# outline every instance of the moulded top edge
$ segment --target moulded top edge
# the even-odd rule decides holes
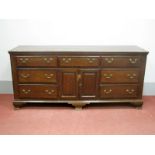
[[[71,46],[66,46],[62,45],[58,46],[45,46],[29,45],[24,45],[20,46],[16,46],[18,47],[11,49],[13,50],[9,50],[9,54],[11,52],[142,52],[147,53],[149,52],[137,46],[127,46],[129,45],[118,46],[114,45],[110,46],[96,46],[92,45],[86,46],[87,45]]]

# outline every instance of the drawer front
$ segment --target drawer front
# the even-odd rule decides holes
[[[19,96],[20,98],[35,99],[56,99],[58,95],[58,93],[57,86],[51,85],[53,86],[49,85],[21,85],[17,86],[19,87]]]
[[[139,70],[137,69],[131,69],[129,70],[102,70],[101,73],[101,82],[104,83],[135,83],[139,82]]]
[[[100,62],[99,57],[59,57],[59,62],[60,66],[65,67],[70,67],[68,66],[77,67],[86,67],[84,66],[89,67],[96,67],[100,65]]]
[[[102,58],[102,66],[105,67],[136,67],[140,66],[140,56],[105,56],[103,57]]]
[[[137,98],[138,96],[138,85],[101,85],[100,88],[100,97],[103,98],[115,99],[126,98]]]
[[[49,67],[47,66],[52,67],[57,66],[57,58],[52,56],[46,56],[48,57],[44,56],[17,56],[16,58],[17,66],[23,66],[36,67],[40,66],[45,67],[43,66]]]
[[[19,83],[56,83],[57,81],[57,74],[55,70],[46,69],[46,70],[29,69],[28,69],[19,69],[18,72],[18,79]]]

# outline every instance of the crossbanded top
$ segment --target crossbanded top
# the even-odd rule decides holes
[[[137,46],[127,46],[129,45],[118,46],[114,45],[110,46],[105,46],[89,45],[70,45],[72,46],[64,45],[59,45],[53,46],[45,45],[41,46],[35,45],[20,45],[22,46],[18,46],[9,51],[10,52],[149,52]]]

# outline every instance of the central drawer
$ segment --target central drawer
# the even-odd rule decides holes
[[[96,67],[100,65],[100,61],[99,57],[94,57],[96,56],[87,57],[89,56],[84,57],[78,56],[80,57],[66,56],[62,56],[64,57],[59,57],[59,65],[63,67]]]
[[[17,71],[18,75],[18,79],[19,83],[56,83],[57,81],[57,74],[55,70],[51,69],[38,69],[40,70],[36,69],[29,68],[25,69],[18,69]]]

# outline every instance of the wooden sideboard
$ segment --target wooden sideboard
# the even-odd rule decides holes
[[[142,97],[143,85],[146,61],[146,57],[148,52],[136,46],[19,46],[9,51],[11,60],[14,95],[14,99],[13,103],[16,108],[18,108],[27,103],[62,103],[66,102],[78,108],[80,108],[87,104],[94,103],[126,103],[130,103],[134,105],[139,106],[143,104]]]

